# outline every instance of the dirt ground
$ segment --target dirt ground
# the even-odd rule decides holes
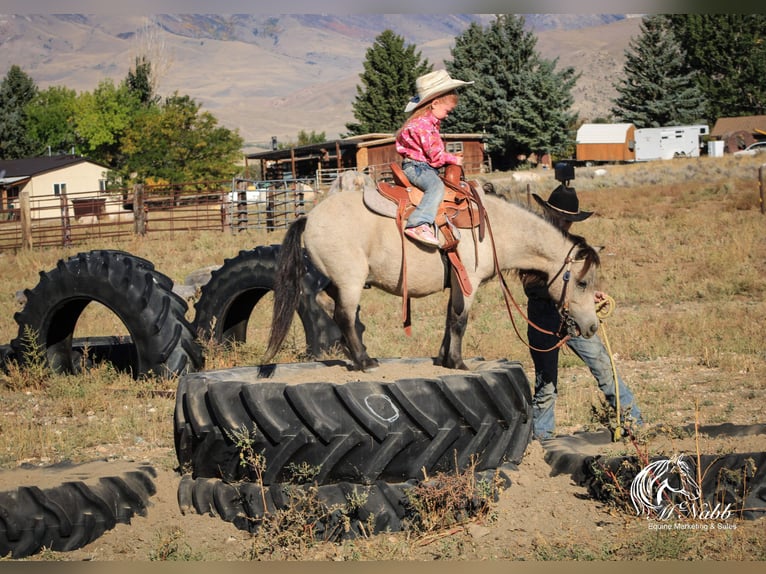
[[[388,550],[391,556],[381,555],[379,559],[431,560],[438,559],[498,560],[599,559],[598,547],[619,545],[621,539],[634,540],[650,533],[650,522],[596,501],[566,473],[552,476],[543,445],[535,441],[530,444],[518,470],[511,471],[512,485],[502,493],[492,522],[468,524],[408,545],[405,555],[401,550],[405,533],[379,534],[375,542]],[[135,516],[129,524],[120,524],[83,548],[67,552],[44,551],[27,560],[98,561],[143,561],[161,558],[195,560],[247,560],[252,546],[252,535],[217,517],[180,512],[176,495],[181,476],[168,468],[168,458],[175,456],[166,449],[109,453],[109,460],[91,463],[67,475],[46,473],[38,469],[0,472],[0,492],[22,484],[34,484],[43,488],[63,479],[118,475],[146,463],[154,467],[156,492],[151,498],[146,516]],[[766,450],[766,434],[729,438],[702,438],[702,452],[762,452]],[[367,377],[383,380],[414,376],[411,365],[403,371],[394,364],[383,364],[380,370],[370,374],[351,373],[341,367],[323,372],[323,381],[340,382]],[[350,560],[369,540],[352,544],[319,544],[307,549],[301,560],[322,561]],[[654,451],[694,452],[695,444],[691,438],[664,437],[661,432],[651,441]],[[763,539],[766,532],[766,518],[756,521],[736,521],[735,526]],[[626,443],[615,443],[605,448],[605,455],[632,448]],[[559,428],[565,435],[579,429]],[[433,374],[443,374],[442,369],[431,368]],[[763,406],[754,406],[760,413]]]

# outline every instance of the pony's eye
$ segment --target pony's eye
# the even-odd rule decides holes
[[[586,281],[578,281],[577,283],[577,287],[582,290],[586,290],[588,286],[588,282]]]

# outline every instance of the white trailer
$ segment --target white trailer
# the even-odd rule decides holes
[[[671,126],[655,128],[644,128],[635,130],[635,161],[648,161],[662,159],[672,159],[676,157],[698,157],[703,143],[701,137],[709,133],[708,125],[688,125],[686,126]]]

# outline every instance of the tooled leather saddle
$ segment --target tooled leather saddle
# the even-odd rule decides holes
[[[475,181],[466,181],[463,177],[462,166],[448,165],[442,178],[445,185],[445,196],[437,212],[435,223],[443,238],[443,242],[439,247],[446,256],[464,295],[470,295],[473,289],[457,249],[460,238],[459,229],[470,230],[472,234],[478,233],[478,241],[483,240],[486,226],[486,213]],[[393,182],[379,181],[376,188],[380,195],[394,203],[396,210],[385,213],[395,218],[402,242],[402,289],[404,326],[406,333],[410,335],[410,300],[407,293],[407,276],[405,252],[406,238],[404,233],[405,223],[411,212],[416,208],[423,196],[423,191],[411,184],[399,164],[391,163]],[[474,245],[478,242],[474,234]]]

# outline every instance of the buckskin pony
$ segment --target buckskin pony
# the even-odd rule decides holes
[[[308,215],[295,220],[288,229],[281,246],[274,288],[274,312],[265,360],[270,360],[278,351],[288,332],[300,299],[300,282],[305,272],[303,245],[311,261],[330,281],[326,291],[335,303],[333,317],[343,336],[346,351],[356,370],[370,371],[378,366],[378,361],[368,355],[362,336],[364,328],[358,316],[362,291],[368,284],[395,295],[403,295],[406,284],[406,297],[420,298],[451,288],[443,338],[435,363],[448,368],[467,369],[462,357],[462,341],[478,286],[499,274],[503,284],[502,272],[522,269],[543,272],[549,279],[548,288],[562,315],[562,331],[589,337],[597,331],[599,323],[594,303],[596,274],[599,263],[598,251],[579,237],[563,233],[540,216],[521,205],[490,194],[484,195],[481,204],[489,233],[462,232],[455,248],[464,267],[466,279],[473,287],[468,294],[461,287],[455,272],[439,248],[426,246],[407,239],[404,244],[395,218],[381,215],[367,207],[363,199],[365,189],[332,194],[317,204]]]

